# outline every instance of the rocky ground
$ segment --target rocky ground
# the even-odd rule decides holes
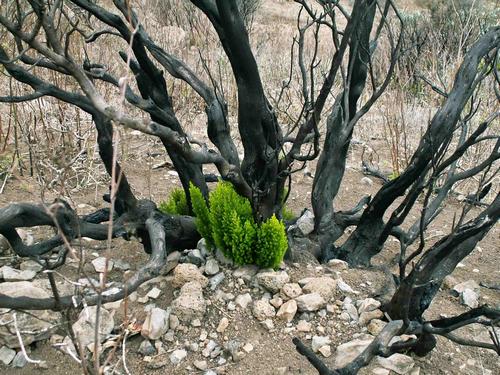
[[[336,260],[321,266],[310,256],[282,264],[279,270],[258,270],[255,266],[235,267],[219,252],[209,253],[202,239],[196,249],[170,254],[162,275],[148,282],[125,300],[103,305],[100,310],[98,335],[101,351],[105,351],[108,362],[106,373],[199,374],[315,374],[314,369],[294,349],[291,339],[297,336],[333,367],[341,367],[350,361],[366,347],[385,324],[379,301],[371,297],[380,294],[387,285],[385,277],[381,272],[348,268],[346,263]],[[15,312],[4,309],[0,317],[0,371],[16,374],[32,374],[46,368],[47,373],[77,373],[81,371],[74,358],[76,351],[63,321],[68,317],[51,312]],[[385,359],[379,357],[361,373],[370,374],[468,373],[495,374],[499,367],[495,356],[481,352],[480,360],[449,357],[451,362],[463,367],[435,369],[432,356],[424,359],[397,354]],[[39,265],[31,260],[0,267],[0,293],[16,296],[48,297],[51,292]],[[471,279],[461,283],[448,276],[442,292],[464,306],[475,307],[482,301],[481,285]],[[96,284],[106,267],[105,258],[94,252],[86,270],[95,276],[72,282],[62,277],[58,285],[61,294],[92,292],[91,282]],[[93,351],[96,334],[96,307],[87,307],[75,315],[71,323],[74,332],[82,347]],[[114,256],[120,245],[108,255],[109,288],[116,286],[133,272],[135,260],[122,260]],[[305,213],[295,229],[307,233],[311,228],[312,215]],[[26,354],[20,348],[17,332],[21,335]],[[30,241],[30,233],[24,233],[25,241]]]

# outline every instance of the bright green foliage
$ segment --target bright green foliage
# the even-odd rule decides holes
[[[205,238],[209,246],[213,246],[213,242],[212,233],[210,222],[210,214],[205,200],[199,188],[197,188],[194,184],[190,183],[190,187],[189,189],[193,211],[196,218],[195,222],[197,229],[201,236]]]
[[[262,267],[277,267],[282,260],[288,245],[284,224],[274,216],[259,226],[255,222],[252,215],[252,210],[249,200],[240,196],[229,182],[219,182],[217,186],[209,195],[209,209],[199,189],[191,184],[190,190],[191,198],[196,219],[197,229],[207,242],[216,246],[229,258],[239,265],[248,264],[256,264]]]
[[[185,193],[182,188],[175,188],[171,193],[168,201],[164,201],[159,204],[159,210],[164,213],[174,215],[189,215],[189,208],[187,202]]]
[[[281,222],[273,215],[273,216],[262,224],[259,229],[257,235],[257,249],[255,263],[261,267],[266,268],[276,268],[282,260],[288,246],[287,237],[283,223]]]

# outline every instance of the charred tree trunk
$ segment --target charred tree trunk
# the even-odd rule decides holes
[[[392,319],[422,320],[422,315],[429,306],[441,285],[444,278],[453,272],[458,263],[471,253],[500,217],[500,194],[498,194],[493,203],[475,219],[459,227],[452,233],[442,239],[424,254],[407,277],[403,280],[386,309]]]
[[[367,77],[368,63],[371,58],[370,49],[370,36],[374,21],[376,8],[375,1],[370,1],[367,9],[363,9],[363,14],[358,28],[353,34],[349,43],[350,51],[348,68],[347,87],[337,98],[332,112],[327,119],[327,131],[322,152],[319,159],[313,185],[312,198],[312,205],[315,216],[315,231],[319,238],[323,259],[328,257],[326,253],[333,241],[342,235],[344,228],[339,228],[334,219],[333,200],[337,194],[344,175],[346,162],[353,129],[351,122],[356,113],[358,101],[364,89]],[[354,11],[351,17],[360,17]]]
[[[111,122],[105,118],[100,114],[97,113],[93,115],[93,120],[97,130],[97,139],[99,150],[99,154],[109,176],[114,179],[114,183],[117,185],[116,189],[115,212],[119,215],[132,210],[137,206],[137,200],[132,191],[126,177],[123,173],[120,165],[115,159],[113,148],[113,128]]]
[[[495,27],[479,39],[466,55],[464,60],[456,76],[453,88],[449,94],[444,104],[433,118],[427,131],[421,141],[406,170],[397,178],[384,185],[375,196],[361,217],[359,224],[343,246],[341,250],[350,264],[355,265],[369,265],[371,258],[380,251],[390,231],[383,222],[383,216],[389,207],[396,199],[404,194],[420,177],[428,172],[430,164],[433,159],[441,149],[443,145],[451,139],[460,115],[481,79],[477,77],[481,75],[480,64],[484,57],[500,46],[500,27]]]

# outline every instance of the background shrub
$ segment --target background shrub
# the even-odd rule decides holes
[[[189,215],[189,208],[187,202],[186,196],[182,188],[175,188],[171,193],[169,199],[160,203],[158,209],[162,212],[167,214],[176,215]]]

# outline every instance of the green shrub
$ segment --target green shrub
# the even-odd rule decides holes
[[[158,209],[162,212],[167,214],[176,215],[189,215],[189,209],[185,193],[182,188],[175,188],[171,193],[168,201],[160,202]]]
[[[279,221],[274,215],[261,225],[257,233],[257,248],[256,252],[255,263],[261,267],[265,268],[270,267],[274,268],[278,266],[282,260],[288,246],[287,238],[283,223]]]
[[[255,264],[265,268],[278,266],[282,260],[288,245],[284,224],[274,216],[258,226],[253,219],[251,206],[249,200],[240,196],[229,182],[219,182],[217,186],[209,195],[209,209],[199,189],[191,184],[190,191],[194,213],[196,217],[196,225],[199,232],[209,244],[218,248],[229,258],[239,265],[248,264]]]
[[[209,247],[213,247],[213,240],[210,222],[210,217],[209,210],[207,206],[206,202],[199,188],[197,188],[194,184],[190,183],[190,194],[193,212],[195,216],[195,222],[197,229],[201,236],[205,238]]]

